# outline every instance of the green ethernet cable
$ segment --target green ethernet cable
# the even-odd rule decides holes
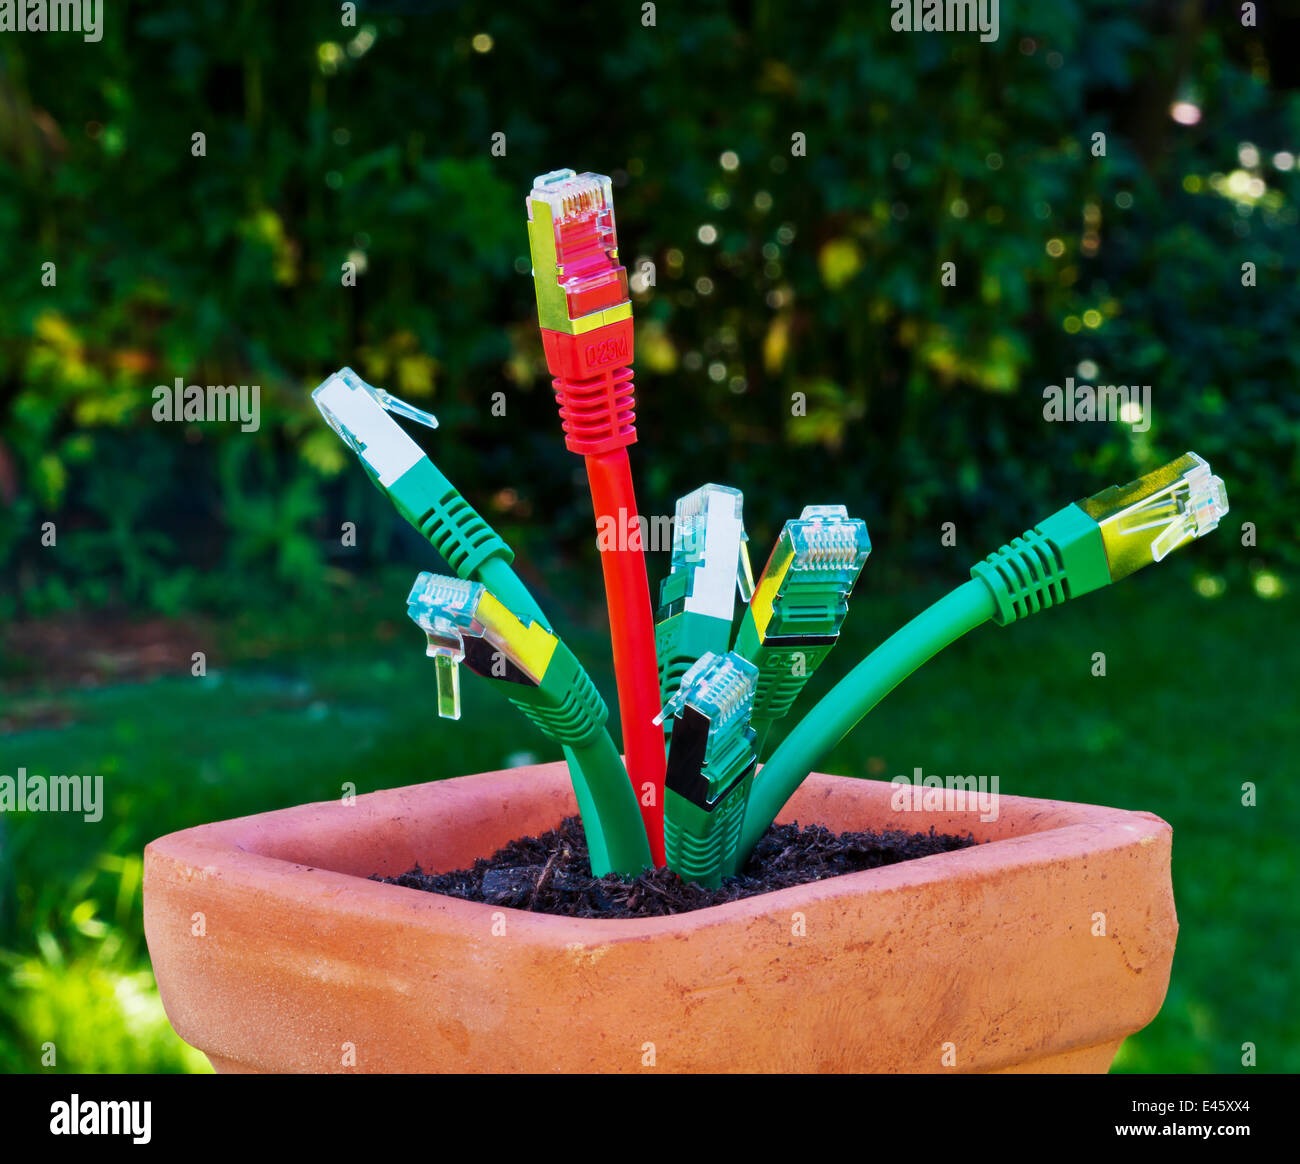
[[[434,658],[438,669],[439,714],[459,719],[458,664],[462,662],[476,674],[500,682],[508,699],[549,738],[571,749],[586,782],[574,781],[594,874],[638,875],[652,861],[637,799],[605,726],[609,713],[592,681],[561,639],[535,621],[526,625],[480,583],[421,572],[408,597],[408,616],[427,633],[427,653]]]
[[[402,515],[437,550],[461,579],[472,579],[486,586],[511,611],[548,629],[550,625],[540,607],[512,568],[513,552],[389,414],[395,413],[435,429],[439,424],[433,416],[362,380],[352,369],[346,367],[331,375],[313,392],[313,399],[328,424],[357,455],[364,469]],[[561,748],[569,767],[580,810],[594,820],[591,794],[581,762],[567,743]],[[606,740],[597,746],[604,763],[618,754],[606,731]],[[594,863],[603,859],[598,832],[589,837]],[[448,683],[445,672],[439,673],[440,682]]]
[[[759,677],[753,712],[760,756],[772,723],[784,717],[836,642],[848,609],[848,598],[872,549],[866,525],[861,519],[850,519],[843,505],[806,506],[798,519],[786,522],[758,581],[736,639],[735,650],[758,667]]]
[[[668,865],[684,879],[715,888],[733,863],[757,759],[754,730],[750,727],[750,712],[758,680],[758,669],[734,652],[723,655],[708,652],[687,670],[678,688],[658,718],[677,720],[668,755],[665,788],[665,844]]]
[[[659,608],[656,615],[655,642],[659,671],[661,706],[668,704],[677,690],[684,674],[699,658],[708,653],[726,654],[730,644],[737,588],[744,603],[750,600],[754,587],[743,520],[743,495],[739,490],[707,483],[676,502],[670,572],[661,584]],[[671,740],[672,716],[664,724],[666,742]]]
[[[1003,626],[1119,580],[1215,529],[1229,509],[1225,486],[1200,456],[1190,452],[1124,486],[1113,486],[1085,500],[1070,504],[972,567],[972,577],[893,634],[843,679],[811,710],[780,745],[754,781],[733,869],[743,863],[782,807],[810,771],[893,688],[940,650],[988,620]]]
[[[474,578],[486,585],[511,609],[544,625],[549,625],[535,600],[512,569],[513,551],[473,508],[412,439],[388,414],[395,413],[436,429],[436,418],[365,382],[347,366],[329,377],[313,393],[313,398],[327,423],[356,453],[366,471],[407,522],[426,538],[460,578]]]

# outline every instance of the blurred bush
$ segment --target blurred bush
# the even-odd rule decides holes
[[[50,892],[25,885],[20,892],[20,909],[37,913],[32,933],[37,950],[23,953],[0,949],[0,1073],[29,1072],[36,1068],[59,1073],[116,1073],[202,1071],[209,1069],[202,1054],[179,1041],[170,1029],[145,952],[139,921],[141,910],[142,858],[137,854],[122,856],[101,853],[96,863],[76,876],[56,904],[37,905],[35,897],[52,898]],[[105,917],[103,900],[110,903]]]
[[[1298,519],[1284,498],[1297,475],[1297,215],[1300,70],[1289,52],[1300,18],[1271,9],[1245,30],[1233,6],[1106,1],[1002,5],[1001,38],[892,33],[886,6],[703,1],[684,8],[660,4],[651,28],[640,4],[553,7],[364,3],[356,27],[342,27],[338,7],[191,3],[112,6],[100,44],[50,34],[0,40],[0,231],[8,239],[0,351],[0,614],[123,604],[167,611],[247,605],[261,593],[309,592],[345,568],[391,556],[404,533],[310,405],[308,390],[342,364],[436,412],[444,427],[427,441],[444,469],[536,562],[555,563],[584,543],[590,518],[558,434],[534,322],[523,200],[534,174],[563,164],[614,174],[623,258],[637,278],[642,504],[659,513],[704,476],[744,487],[751,530],[765,540],[804,502],[843,500],[864,515],[894,563],[938,565],[940,523],[956,521],[962,547],[981,554],[1053,506],[1195,448],[1226,478],[1237,519],[1257,523],[1260,561],[1294,560]],[[1044,423],[1041,391],[1066,380],[1151,385],[1151,426]],[[180,376],[186,384],[261,384],[262,426],[153,423],[151,390]],[[1236,535],[1206,544],[1203,554],[1241,560]],[[60,555],[40,546],[43,522],[55,521]],[[358,522],[359,547],[340,546],[341,521]],[[1256,264],[1257,287],[1242,287],[1244,262]],[[355,288],[340,285],[345,262],[359,270]]]

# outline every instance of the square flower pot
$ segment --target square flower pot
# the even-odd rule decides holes
[[[369,875],[462,868],[519,836],[542,833],[576,810],[565,766],[557,763],[445,780],[196,827],[155,840],[145,851],[144,927],[161,995],[173,1028],[221,1071],[304,1072],[887,1072],[1106,1071],[1123,1039],[1152,1021],[1166,995],[1177,929],[1170,877],[1171,827],[1149,813],[1003,795],[997,821],[982,822],[977,811],[895,812],[891,784],[813,774],[779,817],[844,830],[895,828],[971,833],[984,844],[669,917],[637,920],[570,919],[478,904],[368,880]]]

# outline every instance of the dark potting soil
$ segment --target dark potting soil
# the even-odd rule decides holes
[[[591,874],[585,837],[578,817],[573,815],[549,832],[512,841],[490,857],[477,860],[472,868],[437,874],[426,874],[418,867],[400,875],[372,879],[476,902],[537,912],[584,918],[635,918],[678,914],[823,879],[968,847],[976,843],[971,836],[887,830],[836,834],[821,826],[775,825],[761,839],[744,869],[715,890],[684,881],[666,867],[649,870],[627,882],[612,874],[596,879]]]

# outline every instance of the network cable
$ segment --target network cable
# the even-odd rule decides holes
[[[633,324],[626,269],[619,263],[610,178],[563,168],[537,177],[527,200],[529,237],[539,321],[546,360],[551,373],[567,449],[584,457],[597,527],[616,530],[615,544],[601,552],[621,722],[629,776],[639,799],[651,850],[657,865],[664,861],[663,822],[664,736],[654,717],[660,705],[649,587],[642,546],[624,535],[638,515],[627,449],[636,439],[632,376]]]
[[[739,490],[708,483],[676,501],[670,573],[662,580],[655,629],[661,704],[669,704],[687,670],[707,653],[726,654],[730,644],[737,591],[746,604],[753,597],[754,585],[743,520],[743,496]],[[665,737],[671,747],[672,716],[664,721]]]
[[[329,376],[312,394],[326,422],[356,454],[364,469],[399,512],[449,564],[460,579],[481,582],[515,616],[549,630],[550,625],[541,608],[512,568],[513,552],[392,417],[394,413],[436,429],[438,422],[433,416],[368,383],[347,367]],[[592,799],[583,759],[568,742],[561,745],[580,807],[591,818]],[[586,759],[608,767],[612,755],[627,780],[622,761],[604,726],[604,741],[587,749]],[[447,670],[439,668],[439,705],[459,711],[459,699],[452,703]],[[605,862],[598,830],[589,837],[594,866]]]
[[[806,506],[798,519],[787,521],[753,590],[753,596],[737,636],[735,650],[758,667],[759,678],[753,713],[760,755],[773,723],[783,718],[836,643],[848,609],[848,598],[872,549],[865,521],[850,518],[843,505]]]
[[[638,804],[619,757],[604,726],[609,713],[594,684],[562,640],[535,621],[526,625],[480,583],[423,572],[418,577],[407,599],[408,616],[427,633],[427,652],[438,666],[438,714],[459,719],[458,665],[464,663],[472,672],[500,684],[508,699],[551,739],[571,749],[583,778],[573,780],[595,877],[612,871],[631,877],[652,863]]]
[[[724,874],[732,871],[756,764],[755,733],[749,721],[758,679],[758,669],[735,653],[707,653],[689,668],[660,716],[676,721],[668,756],[665,804],[665,840],[668,865],[684,879],[717,888]]]
[[[810,770],[894,687],[944,647],[989,620],[1004,626],[1122,579],[1215,529],[1229,510],[1225,486],[1202,457],[1191,452],[1123,486],[1115,486],[1063,508],[971,568],[972,577],[897,631],[844,678],[803,718],[765,764],[754,781],[732,872],[741,865]]]

